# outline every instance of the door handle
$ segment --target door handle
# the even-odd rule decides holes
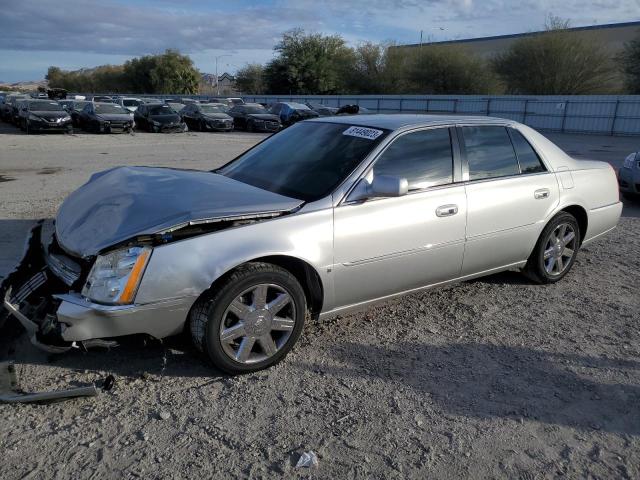
[[[549,198],[550,194],[550,190],[546,188],[542,188],[544,189],[539,189],[534,192],[534,198],[537,199],[542,199]]]
[[[441,217],[451,216],[457,214],[458,212],[458,206],[453,204],[449,204],[451,205],[445,205],[441,206],[436,209],[436,216]]]

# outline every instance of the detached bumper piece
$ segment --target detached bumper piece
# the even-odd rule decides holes
[[[68,389],[44,392],[30,393],[22,392],[19,386],[14,363],[10,361],[8,362],[0,362],[0,403],[46,403],[82,397],[94,397],[99,395],[100,390],[93,384],[83,387],[79,387]],[[114,380],[113,376],[108,376],[103,383],[102,391],[109,391],[113,386]]]

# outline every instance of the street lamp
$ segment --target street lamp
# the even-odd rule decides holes
[[[223,54],[221,55],[215,56],[215,66],[216,86],[216,95],[220,95],[219,86],[218,65],[218,59],[224,57],[229,56],[233,56],[230,54]]]

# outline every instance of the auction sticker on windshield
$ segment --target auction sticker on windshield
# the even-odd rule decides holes
[[[352,126],[343,132],[343,135],[351,136],[373,140],[379,137],[383,132],[383,131],[375,129],[355,126]]]

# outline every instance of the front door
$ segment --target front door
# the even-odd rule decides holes
[[[463,185],[454,183],[454,158],[450,131],[447,127],[415,131],[400,135],[383,151],[365,177],[369,182],[377,175],[390,175],[407,179],[409,183],[409,194],[394,198],[379,198],[356,202],[346,201],[334,209],[334,282],[336,307],[343,307],[402,292],[457,277],[461,269],[464,246],[467,201]]]

